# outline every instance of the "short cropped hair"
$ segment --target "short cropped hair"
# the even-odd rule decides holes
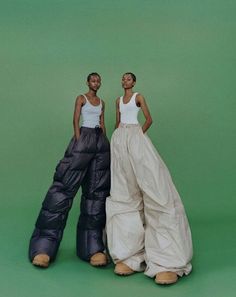
[[[134,74],[131,72],[127,72],[123,75],[131,75],[134,82],[135,81],[136,83],[136,78],[135,74]]]
[[[101,77],[98,73],[94,72],[90,73],[87,77],[87,82],[89,82],[92,76],[98,76],[101,80]]]

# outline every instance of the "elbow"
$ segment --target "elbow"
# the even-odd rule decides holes
[[[148,123],[150,127],[151,126],[153,122],[152,118],[151,117],[148,119]]]

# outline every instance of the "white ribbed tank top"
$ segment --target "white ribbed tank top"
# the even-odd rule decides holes
[[[102,112],[102,102],[100,98],[100,104],[96,106],[92,105],[89,101],[85,95],[83,95],[86,100],[86,104],[83,105],[81,111],[82,118],[82,122],[81,126],[83,127],[94,128],[98,126],[100,126],[100,116]]]
[[[121,116],[120,121],[121,123],[126,124],[138,124],[138,113],[140,109],[140,107],[137,107],[135,99],[138,93],[134,93],[128,103],[124,104],[123,100],[123,96],[120,97],[119,107]]]

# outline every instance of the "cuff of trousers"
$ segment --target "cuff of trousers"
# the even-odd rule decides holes
[[[162,272],[168,271],[175,272],[178,276],[182,277],[184,274],[187,275],[192,271],[192,267],[191,263],[189,263],[184,267],[178,268],[174,268],[168,267],[170,268],[163,267],[153,263],[149,263],[146,268],[144,274],[151,278],[155,277],[157,273]]]
[[[142,256],[137,256],[139,257],[134,256],[126,260],[122,261],[122,262],[128,266],[133,270],[139,272],[141,272],[145,270],[146,266],[145,262],[144,261],[144,257]]]

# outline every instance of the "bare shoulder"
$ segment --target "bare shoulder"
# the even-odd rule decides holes
[[[119,96],[116,100],[116,102],[118,105],[120,101],[120,97]]]
[[[139,100],[145,100],[144,96],[142,94],[138,93],[137,92],[136,98]]]
[[[145,103],[145,99],[143,95],[139,93],[137,94],[135,99],[137,99],[135,101],[137,102],[135,103],[141,105]]]
[[[116,108],[120,109],[119,108],[120,102],[120,98],[119,96],[116,100]]]
[[[81,106],[85,104],[85,102],[86,104],[85,99],[83,95],[78,95],[76,98],[76,105],[81,105]]]
[[[100,99],[102,103],[102,108],[104,109],[105,108],[105,104],[104,100]]]

